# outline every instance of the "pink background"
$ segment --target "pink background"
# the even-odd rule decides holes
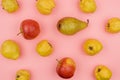
[[[41,14],[37,11],[35,6],[36,0],[18,0],[18,1],[20,5],[20,9],[16,12],[12,14],[8,14],[7,12],[2,9],[2,6],[0,6],[0,46],[4,40],[10,39],[14,40],[20,45],[21,51],[21,55],[19,59],[17,60],[11,60],[4,58],[1,54],[0,57],[0,80],[15,80],[15,75],[17,70],[22,69],[28,69],[31,73],[31,80],[65,80],[61,78],[56,74],[56,66],[57,64],[56,59],[60,59],[64,57],[70,57],[74,59],[76,63],[76,71],[73,77],[67,80],[95,80],[95,78],[93,75],[93,71],[96,65],[103,64],[109,67],[111,70],[113,74],[111,80],[120,80],[120,33],[114,34],[110,34],[106,32],[105,31],[105,25],[108,19],[112,17],[120,17],[120,0],[96,0],[97,6],[97,10],[95,13],[91,14],[86,14],[80,11],[78,5],[79,0],[56,0],[56,7],[51,14],[47,16]],[[87,28],[73,36],[65,36],[58,32],[56,26],[58,20],[67,16],[75,17],[81,20],[86,21],[88,18],[90,21],[89,25]],[[39,23],[41,27],[41,32],[39,36],[33,40],[28,40],[24,39],[22,35],[16,36],[16,35],[19,31],[21,21],[25,19],[33,19],[39,22]],[[97,39],[101,41],[104,47],[102,51],[97,55],[93,56],[89,56],[84,53],[82,49],[82,43],[89,38],[93,38]],[[35,50],[36,44],[43,39],[46,39],[50,41],[54,48],[54,50],[53,54],[47,57],[42,57],[37,54]]]

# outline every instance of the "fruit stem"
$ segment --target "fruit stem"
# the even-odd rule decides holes
[[[56,60],[60,65],[60,62],[57,58]]]
[[[17,35],[17,36],[21,34],[23,32],[20,31]]]

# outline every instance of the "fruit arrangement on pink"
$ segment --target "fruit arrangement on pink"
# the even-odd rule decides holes
[[[79,37],[83,38],[79,35],[82,35],[82,31],[88,30],[92,23],[93,23],[91,19],[88,18],[85,20],[81,18],[81,20],[79,17],[71,16],[67,15],[69,16],[63,16],[58,18],[56,22],[52,24],[56,25],[51,28],[51,23],[41,23],[38,19],[32,18],[21,16],[23,20],[20,20],[16,18],[19,22],[19,26],[17,26],[18,31],[16,31],[16,34],[10,34],[14,36],[15,40],[10,37],[3,39],[3,42],[1,42],[0,52],[2,56],[3,59],[10,61],[16,62],[25,57],[21,57],[21,56],[25,56],[24,53],[25,52],[33,50],[35,55],[37,55],[36,58],[47,59],[51,59],[51,56],[54,56],[55,65],[52,60],[50,60],[50,64],[55,66],[53,67],[46,66],[51,70],[54,71],[54,72],[59,79],[58,80],[68,79],[73,80],[79,80],[81,79],[74,78],[79,71],[82,65],[82,64],[78,63],[79,58],[75,60],[76,55],[75,57],[73,56],[78,54],[74,53],[70,57],[68,52],[67,54],[66,49],[71,51],[71,49],[74,48],[72,51],[75,51],[77,47],[74,44],[74,42],[68,45],[63,43],[71,42],[73,38],[75,42],[79,40],[76,39]],[[81,51],[86,54],[83,55],[86,56],[90,57],[89,59],[95,58],[96,57],[100,55],[104,57],[105,56],[101,54],[106,48],[107,43],[102,44],[104,43],[102,41],[97,38],[91,37],[85,37],[88,39],[83,40],[82,44],[79,43],[79,50],[83,50]],[[56,9],[57,5],[57,1],[53,0],[36,0],[34,6],[36,10],[36,13],[42,16],[41,20],[43,20],[47,21],[48,19],[52,21],[52,17],[54,16],[56,17],[54,13]],[[104,64],[98,62],[96,63],[97,65],[96,66],[92,66],[94,70],[91,69],[92,71],[93,78],[96,80],[111,80],[112,76],[114,76],[113,71],[110,67]],[[75,7],[78,8],[82,15],[92,16],[93,15],[97,12],[99,6],[97,5],[96,0],[78,0],[78,6]],[[2,13],[3,12],[7,15],[12,16],[16,14],[19,14],[19,11],[23,8],[18,0],[1,0]],[[119,34],[120,30],[120,18],[118,17],[112,16],[114,17],[109,17],[104,26],[104,31],[108,34],[113,36]],[[33,74],[35,71],[32,71],[29,67],[24,68],[24,67],[17,69],[14,73],[14,80],[32,80]],[[53,42],[58,40],[62,42],[60,43],[59,41],[59,46],[61,46],[62,50],[61,54],[59,54],[59,56],[66,52],[65,56],[58,57],[56,54],[57,50],[56,48],[57,44],[57,43]],[[42,25],[46,24],[49,32],[54,28],[55,30],[46,36],[50,39],[48,39],[45,37],[47,33],[45,30],[45,26]],[[41,73],[45,73],[44,70],[47,67],[41,67],[43,68],[38,68],[36,71],[38,71],[39,70],[44,71]],[[69,49],[69,45],[72,45],[73,47]],[[29,47],[24,46],[22,49],[22,45],[26,45]],[[33,63],[36,61],[32,62],[30,62],[28,59],[29,63]],[[37,67],[37,62],[35,66],[34,64],[33,66]],[[21,41],[21,44],[19,44],[19,40]],[[43,80],[45,78],[38,78]],[[96,34],[93,35],[95,35],[98,33],[96,32],[95,31]],[[53,37],[52,33],[53,34],[55,35]],[[28,14],[32,14],[32,12]],[[12,22],[15,24],[17,23]],[[2,35],[0,36],[5,36],[3,35]],[[24,43],[22,43],[23,40]],[[32,53],[28,54],[31,55],[31,54]],[[38,62],[41,63],[41,61]],[[55,68],[54,69],[54,70],[51,69]],[[50,72],[51,71],[47,72],[50,73]],[[42,76],[41,76],[39,77],[44,77]],[[0,79],[2,79],[1,76]],[[34,18],[34,13],[33,16]],[[55,40],[52,39],[54,38]],[[31,47],[30,49],[28,48]],[[31,61],[33,60],[32,58]],[[83,70],[85,69],[84,67]],[[2,75],[1,73],[0,76]]]

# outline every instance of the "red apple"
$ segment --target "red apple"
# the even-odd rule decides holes
[[[74,74],[76,69],[76,65],[74,61],[72,61],[74,60],[68,57],[66,57],[64,58],[59,61],[57,59],[58,63],[56,69],[57,74],[61,77],[66,79],[71,78]]]
[[[31,19],[27,19],[23,21],[22,22],[20,28],[20,33],[18,33],[18,36],[21,32],[23,34],[24,38],[30,40],[35,38],[39,35],[40,31],[40,27],[37,21]]]

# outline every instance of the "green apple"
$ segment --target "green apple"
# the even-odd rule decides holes
[[[107,23],[106,27],[106,31],[110,33],[116,33],[120,32],[120,19],[116,17],[112,17],[114,18],[110,18]]]
[[[95,39],[87,39],[83,44],[83,48],[85,53],[87,53],[87,54],[92,56],[95,55],[101,51],[103,47],[100,41],[99,41]]]
[[[17,71],[16,75],[16,79],[14,80],[30,80],[30,76],[31,76],[29,71],[28,70],[24,70],[22,69],[18,71]]]
[[[111,76],[112,78],[112,73],[110,69],[104,65],[98,65],[95,69],[94,76],[95,74],[96,80],[110,80]]]
[[[53,51],[53,47],[52,46],[48,41],[49,40],[43,40],[39,42],[36,47],[36,50],[39,55],[45,57],[51,55]]]
[[[54,7],[55,9],[55,1],[53,0],[37,0],[36,6],[38,10],[41,14],[47,15],[51,13],[53,9]]]
[[[14,60],[18,59],[20,55],[20,50],[19,46],[15,41],[11,40],[6,40],[2,43],[1,50],[1,54],[6,58]]]
[[[8,13],[12,13],[18,10],[19,8],[19,6],[17,0],[2,0],[2,5],[3,9],[7,11]]]
[[[95,0],[80,0],[80,1],[79,5],[81,10],[86,13],[91,13],[95,12],[97,7],[96,4]]]

